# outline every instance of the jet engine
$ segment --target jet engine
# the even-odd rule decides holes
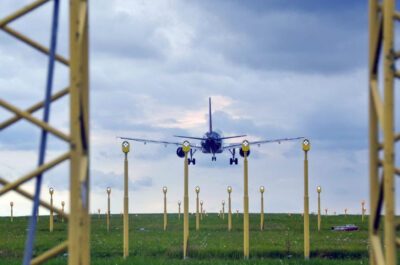
[[[176,151],[177,156],[181,158],[184,158],[185,156],[185,154],[183,150],[182,151],[182,147],[178,147]]]

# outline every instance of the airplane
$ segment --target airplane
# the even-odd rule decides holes
[[[174,137],[195,140],[200,142],[200,144],[194,144],[190,143],[191,148],[188,160],[188,164],[196,165],[196,159],[192,156],[198,151],[207,154],[212,154],[212,161],[216,161],[216,154],[220,154],[227,150],[231,153],[231,157],[229,161],[231,166],[232,164],[238,165],[238,159],[236,156],[236,149],[239,149],[239,153],[242,157],[244,155],[242,149],[241,150],[242,143],[232,143],[224,144],[224,140],[229,139],[238,138],[242,138],[247,135],[238,135],[225,137],[221,136],[221,133],[213,130],[212,116],[211,103],[211,98],[209,98],[209,128],[207,132],[201,137],[184,136],[180,135],[174,135]],[[186,157],[182,149],[182,142],[175,142],[156,140],[135,138],[123,137],[116,137],[124,140],[140,142],[145,144],[150,143],[162,144],[166,146],[169,145],[173,145],[178,146],[176,152],[177,156],[181,158]],[[279,143],[286,141],[292,141],[302,139],[305,137],[296,137],[294,138],[286,138],[269,140],[251,141],[247,142],[251,145],[256,145],[260,146],[261,144],[270,143]],[[250,152],[246,155],[249,156]]]

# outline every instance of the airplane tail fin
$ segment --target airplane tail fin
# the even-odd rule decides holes
[[[211,104],[211,96],[209,99],[209,131],[211,134],[212,130],[212,119]]]

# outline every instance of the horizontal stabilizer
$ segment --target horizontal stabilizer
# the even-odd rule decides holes
[[[202,140],[205,138],[201,137],[197,137],[185,136],[174,135],[174,137],[188,139]]]
[[[222,140],[226,139],[237,138],[245,137],[248,135],[236,135],[238,136],[233,136],[223,137],[219,138]]]

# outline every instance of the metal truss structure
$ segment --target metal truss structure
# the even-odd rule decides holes
[[[39,164],[37,168],[11,182],[0,176],[0,196],[12,190],[29,199],[34,200],[34,208],[30,223],[30,227],[25,251],[24,264],[40,264],[55,256],[68,250],[68,265],[86,265],[90,263],[89,234],[90,230],[89,207],[89,99],[88,30],[88,0],[69,0],[69,44],[70,55],[69,59],[55,53],[55,42],[56,38],[59,0],[37,0],[0,20],[0,29],[49,57],[49,65],[48,80],[45,100],[41,101],[24,110],[0,98],[0,106],[15,114],[11,118],[0,122],[0,131],[23,119],[42,130],[41,147],[39,151]],[[19,186],[34,179],[40,184],[41,174],[67,160],[70,160],[70,215],[65,214],[61,209],[53,207],[47,202],[39,200],[40,186],[33,195]],[[34,239],[30,234],[34,235],[35,231],[37,208],[38,204],[54,212],[68,220],[68,240],[33,258],[31,256]],[[52,37],[50,48],[46,47],[12,28],[9,24],[48,2],[54,2]],[[48,121],[49,112],[51,103],[68,94],[70,98],[69,106],[70,110],[70,132],[67,134],[52,126]],[[70,86],[55,93],[51,93],[53,66],[56,61],[69,67]],[[69,144],[69,150],[56,158],[46,162],[44,158],[46,146],[46,137],[48,133],[53,135]],[[42,108],[45,112],[43,120],[36,118],[32,114]]]
[[[400,134],[395,132],[395,99],[394,95],[395,79],[400,77],[400,71],[396,70],[396,61],[400,56],[400,50],[396,50],[394,46],[395,38],[395,22],[400,20],[400,12],[395,11],[395,0],[369,0],[369,7],[369,117],[370,183],[370,209],[369,228],[370,250],[370,264],[391,265],[397,264],[397,247],[400,243],[400,239],[396,238],[395,205],[395,175],[400,175],[400,169],[395,167],[395,143],[400,140]],[[378,229],[383,222],[383,233]],[[383,78],[382,82],[377,81],[379,77]],[[384,210],[384,218],[382,218],[382,210]],[[382,91],[378,88],[383,85]]]

